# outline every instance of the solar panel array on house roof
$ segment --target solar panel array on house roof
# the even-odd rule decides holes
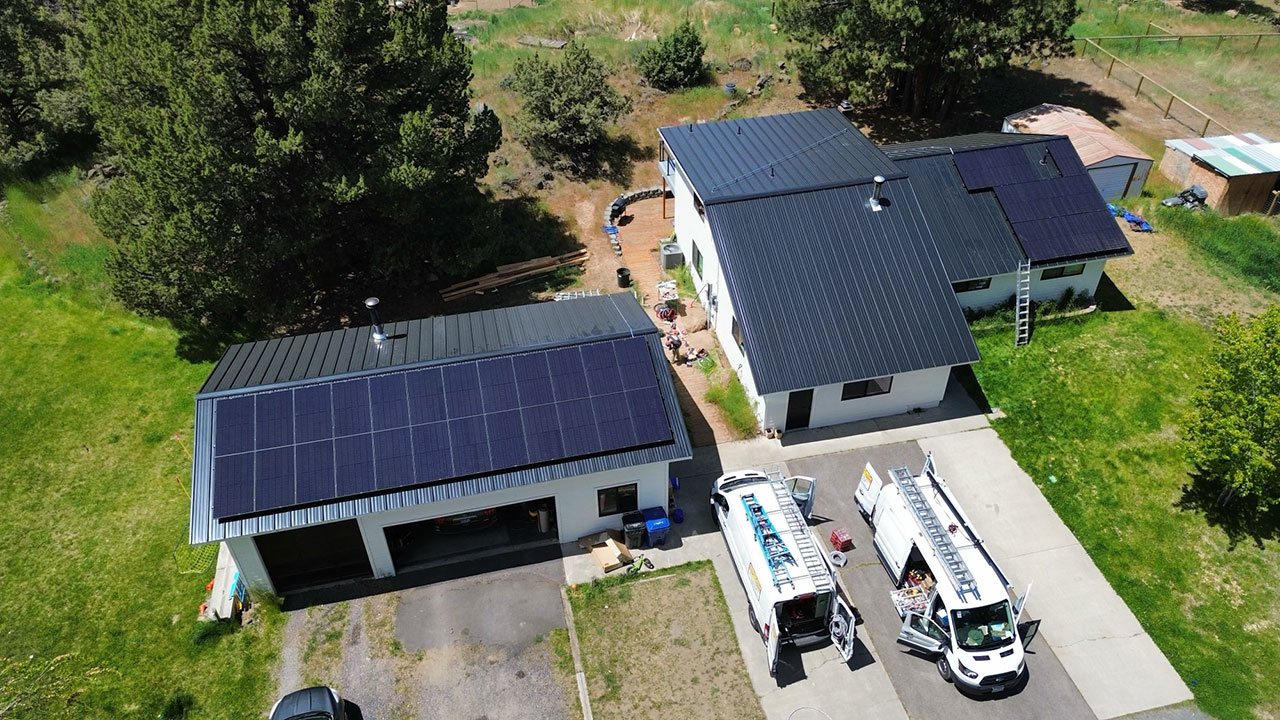
[[[633,337],[533,352],[219,398],[214,406],[213,515],[219,519],[270,511],[666,442],[673,437],[646,338]]]
[[[1098,195],[1096,187],[1067,138],[1055,137],[1044,142],[955,153],[954,161],[969,191],[993,190],[1027,258],[1036,266],[1052,262],[1132,252],[1128,242]]]

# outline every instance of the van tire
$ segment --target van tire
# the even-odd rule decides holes
[[[945,656],[942,656],[937,662],[937,668],[940,675],[945,682],[953,682],[953,674],[949,662]]]
[[[751,626],[758,634],[762,632],[753,608],[749,603],[748,608],[749,621]]]

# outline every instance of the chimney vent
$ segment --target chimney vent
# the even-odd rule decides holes
[[[379,345],[387,339],[385,332],[377,311],[377,307],[380,301],[376,296],[365,299],[364,303],[369,312],[373,327],[371,338],[374,343]]]
[[[883,176],[878,175],[873,178],[874,186],[873,193],[869,200],[869,205],[872,211],[878,212],[882,210],[881,200],[882,196],[882,186],[885,181]]]

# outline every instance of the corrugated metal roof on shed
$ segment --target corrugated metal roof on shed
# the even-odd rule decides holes
[[[877,175],[896,177],[901,175],[901,170],[874,145],[835,108],[700,124],[659,128],[660,134],[705,205],[736,200],[841,186],[866,181]]]
[[[272,385],[388,367],[547,346],[592,338],[654,331],[652,322],[628,293],[562,301],[387,324],[388,340],[379,347],[370,341],[371,328],[367,326],[233,345],[225,351],[198,394],[201,395]]]
[[[757,392],[765,394],[884,376],[914,370],[976,362],[980,357],[943,267],[911,183],[904,179],[886,181],[883,191],[890,204],[879,213],[867,208],[871,184],[720,204],[706,209],[733,305],[738,315]]]

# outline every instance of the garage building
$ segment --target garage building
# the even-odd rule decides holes
[[[1140,196],[1153,163],[1153,159],[1103,123],[1084,111],[1076,108],[1046,103],[1006,117],[1002,129],[1005,133],[1028,133],[1065,136],[1069,138],[1104,200],[1116,198]]]
[[[587,533],[620,526],[623,512],[667,504],[669,463],[691,457],[689,440],[656,329],[632,295],[624,293],[273,339],[228,347],[197,396],[190,543],[224,542],[247,585],[279,593],[355,578],[381,577],[475,553],[571,542]]]

